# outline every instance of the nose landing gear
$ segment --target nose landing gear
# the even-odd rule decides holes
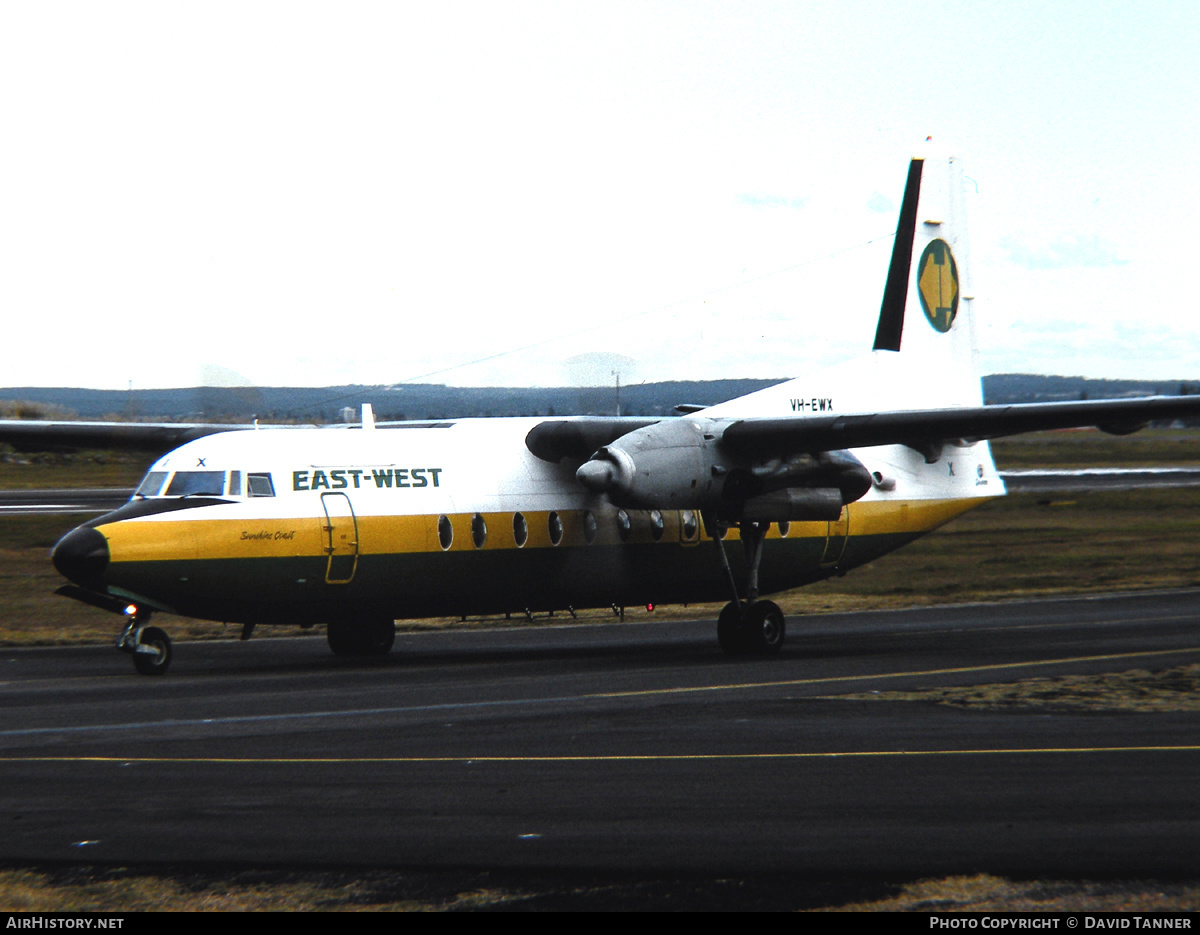
[[[168,670],[172,657],[172,645],[167,633],[160,628],[146,625],[151,613],[135,612],[129,616],[129,621],[117,642],[117,649],[130,654],[136,671],[143,675],[162,675]]]

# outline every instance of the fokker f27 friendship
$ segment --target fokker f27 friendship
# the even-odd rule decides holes
[[[1003,491],[986,439],[1058,427],[1095,426],[1117,433],[1133,432],[1151,420],[1200,414],[1197,396],[984,407],[976,359],[958,160],[917,158],[910,163],[873,349],[869,356],[675,418],[472,419],[376,425],[365,408],[361,427],[320,430],[77,423],[1,423],[0,439],[26,445],[33,441],[165,449],[128,503],[69,532],[54,548],[53,563],[70,582],[59,593],[125,615],[119,646],[144,674],[162,674],[171,662],[171,641],[149,618],[159,612],[244,624],[244,638],[258,623],[324,624],[333,653],[376,656],[390,651],[396,619],[729,599],[717,622],[717,639],[725,653],[774,654],[784,642],[785,617],[767,595],[848,571],[917,538]]]

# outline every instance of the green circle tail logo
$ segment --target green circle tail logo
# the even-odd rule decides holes
[[[936,239],[928,243],[919,260],[916,280],[921,303],[925,316],[935,330],[944,333],[950,329],[957,312],[959,296],[959,284],[956,264],[949,246],[944,240]]]

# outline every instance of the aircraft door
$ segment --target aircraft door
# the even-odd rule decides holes
[[[321,501],[326,520],[322,527],[325,534],[325,551],[329,555],[325,580],[330,584],[346,584],[352,580],[356,571],[359,552],[359,539],[357,521],[348,496],[342,493],[321,493]]]
[[[820,565],[823,572],[832,573],[841,559],[845,549],[849,531],[849,511],[847,506],[843,505],[838,519],[828,522],[826,542]]]

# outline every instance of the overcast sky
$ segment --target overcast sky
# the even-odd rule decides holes
[[[6,342],[0,385],[189,386],[233,372],[256,384],[443,382],[462,385],[539,385],[660,379],[792,376],[870,349],[908,158],[928,135],[963,156],[969,187],[972,265],[986,370],[1200,380],[1200,328],[1195,287],[1200,221],[1200,3],[1064,2],[524,3],[7,3],[0,6],[0,285]]]

